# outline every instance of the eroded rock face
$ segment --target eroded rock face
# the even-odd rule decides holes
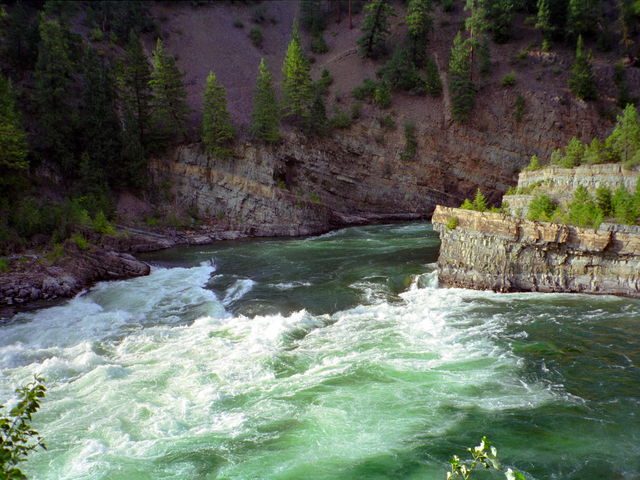
[[[494,213],[484,213],[438,206],[432,218],[434,229],[440,233],[442,243],[438,262],[439,280],[443,286],[491,290],[503,292],[529,291],[542,292],[609,294],[640,298],[640,233],[630,229],[616,229],[610,225],[599,229],[587,229],[544,222],[536,222]],[[449,229],[447,224],[452,216],[457,218],[457,228]]]

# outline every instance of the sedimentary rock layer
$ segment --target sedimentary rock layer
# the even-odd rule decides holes
[[[443,286],[491,290],[503,292],[523,291],[580,293],[621,295],[640,298],[640,233],[632,229],[617,229],[610,225],[606,228],[588,229],[544,222],[531,221],[495,213],[485,213],[437,206],[432,219],[434,229],[440,233],[442,243],[438,263],[439,281]]]

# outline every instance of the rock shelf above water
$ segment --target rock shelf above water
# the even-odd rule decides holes
[[[439,281],[444,286],[508,292],[526,291],[568,293],[609,294],[640,298],[640,232],[627,228],[618,229],[610,225],[599,229],[580,228],[566,225],[522,219],[497,213],[480,212],[437,206],[432,218],[434,229],[439,232],[442,242],[438,261]],[[452,217],[457,217],[457,227],[449,229],[447,225]]]

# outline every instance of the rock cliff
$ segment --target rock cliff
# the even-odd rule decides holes
[[[530,201],[538,194],[546,195],[559,204],[568,203],[572,198],[574,191],[581,185],[591,192],[595,192],[598,187],[605,187],[614,192],[618,187],[623,186],[630,192],[634,192],[640,176],[640,172],[626,169],[619,163],[612,164],[584,165],[569,169],[556,166],[548,166],[539,170],[521,172],[518,179],[517,192],[528,192],[504,195],[503,199],[507,204],[509,212],[516,216],[526,216]]]
[[[443,286],[493,290],[503,292],[529,291],[544,292],[566,292],[621,295],[640,298],[640,229],[610,225],[596,230],[543,222],[536,222],[495,213],[485,213],[438,206],[432,218],[434,229],[440,233],[442,243],[438,262],[439,280]],[[457,220],[449,223],[454,216]]]

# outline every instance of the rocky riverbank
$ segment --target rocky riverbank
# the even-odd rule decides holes
[[[439,281],[444,286],[491,290],[503,292],[527,291],[569,293],[610,294],[640,298],[640,228],[608,224],[596,229],[581,228],[552,223],[532,221],[496,213],[480,212],[437,206],[432,219],[434,229],[440,233],[441,247],[438,262]]]

